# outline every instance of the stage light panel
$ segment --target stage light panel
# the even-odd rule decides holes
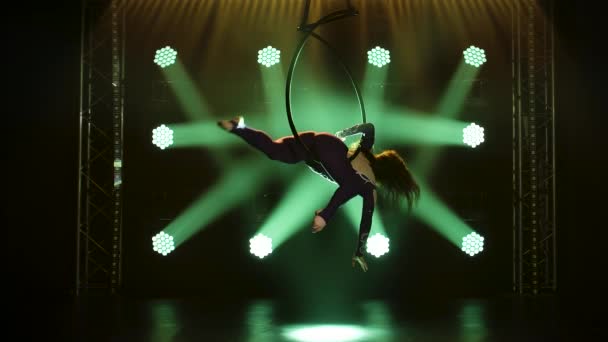
[[[172,236],[162,231],[153,237],[152,236],[153,246],[153,250],[165,256],[175,249],[174,241]]]
[[[466,253],[471,256],[473,256],[479,253],[483,250],[484,238],[480,235],[475,232],[473,232],[463,237],[462,245],[461,249]]]
[[[484,128],[474,123],[472,123],[463,129],[463,143],[470,146],[474,148],[484,142]]]
[[[376,234],[368,238],[367,243],[367,252],[377,257],[379,257],[389,252],[389,239],[385,236],[381,234],[377,233]]]
[[[153,130],[153,136],[152,140],[153,144],[164,150],[167,147],[173,144],[173,131],[169,128],[163,124]]]
[[[380,68],[390,63],[390,53],[389,51],[378,46],[367,52],[368,58],[368,62],[371,64],[376,66]]]
[[[258,63],[259,63],[267,67],[271,67],[271,66],[276,64],[279,63],[280,59],[280,51],[272,46],[268,46],[258,51]]]
[[[468,48],[463,52],[465,60],[465,63],[474,66],[478,68],[479,67],[487,61],[484,50],[474,46],[471,46]]]
[[[250,239],[250,252],[261,259],[268,255],[272,252],[272,239],[268,237],[263,234],[259,234],[254,237]]]
[[[165,47],[160,49],[156,51],[154,62],[162,68],[165,68],[175,63],[177,54],[177,51],[168,46]]]

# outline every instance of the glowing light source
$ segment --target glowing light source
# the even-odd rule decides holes
[[[368,339],[374,335],[365,329],[357,326],[349,325],[313,325],[309,326],[298,326],[288,327],[284,329],[283,336],[289,340],[301,342],[341,342],[362,341]]]
[[[471,46],[468,48],[463,52],[465,60],[465,63],[477,67],[477,68],[483,64],[487,61],[484,50],[474,46]]]
[[[480,126],[474,123],[472,123],[463,129],[463,143],[464,143],[474,148],[483,142],[484,142],[484,129]]]
[[[172,236],[162,231],[153,237],[152,236],[153,246],[153,250],[165,256],[175,249],[174,241]]]
[[[263,234],[259,234],[254,237],[250,239],[250,252],[254,255],[260,257],[258,258],[263,258],[272,252],[272,239],[268,237]]]
[[[377,46],[367,52],[368,58],[368,62],[371,64],[376,66],[380,68],[390,63],[390,53],[388,50],[381,48]]]
[[[475,232],[473,232],[462,238],[462,250],[466,253],[472,256],[479,253],[483,250],[483,244],[484,238],[480,235]]]
[[[272,46],[268,46],[258,51],[258,63],[259,63],[267,67],[271,67],[271,66],[276,64],[279,63],[280,59],[280,51]]]
[[[377,233],[370,237],[367,242],[367,251],[376,257],[379,257],[389,252],[389,239],[385,236],[381,234]]]
[[[173,131],[169,128],[163,124],[153,130],[153,138],[152,140],[153,144],[164,150],[167,147],[173,144]]]
[[[169,66],[175,63],[177,54],[177,51],[168,46],[165,47],[160,49],[156,51],[154,62],[162,68],[164,68]]]

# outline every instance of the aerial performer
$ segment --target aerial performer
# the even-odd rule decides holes
[[[312,170],[339,186],[327,205],[314,213],[312,224],[312,232],[317,233],[323,230],[340,206],[356,196],[364,198],[357,245],[351,261],[353,267],[358,264],[366,273],[368,267],[363,254],[370,231],[378,190],[393,204],[398,204],[404,197],[407,201],[408,212],[421,195],[419,187],[403,158],[394,150],[385,150],[375,154],[373,150],[375,138],[375,126],[366,122],[365,111],[362,98],[350,71],[344,62],[338,59],[351,81],[361,108],[362,123],[333,134],[325,132],[315,131],[298,132],[293,121],[291,107],[291,85],[293,73],[299,56],[308,38],[314,37],[337,55],[328,42],[314,32],[317,26],[359,14],[347,0],[347,9],[331,13],[312,23],[307,24],[310,0],[306,0],[303,16],[298,30],[304,33],[292,59],[286,82],[286,104],[287,118],[293,135],[274,140],[265,132],[245,125],[243,116],[218,121],[218,125],[225,130],[241,138],[251,146],[260,151],[273,160],[291,164],[303,162]],[[356,134],[362,135],[360,141],[349,149],[344,142],[345,138]]]
[[[287,136],[274,140],[265,132],[245,125],[243,116],[238,116],[232,119],[218,121],[218,125],[225,130],[241,138],[251,146],[265,154],[269,159],[289,164],[305,162],[312,170],[339,186],[326,206],[316,211],[312,223],[312,232],[317,233],[323,230],[334,215],[339,207],[354,197],[359,196],[363,198],[362,213],[357,244],[352,260],[352,266],[358,265],[367,272],[368,266],[363,256],[364,249],[370,232],[373,214],[377,199],[377,190],[383,190],[385,196],[380,196],[396,203],[405,197],[409,211],[420,195],[420,189],[402,157],[394,150],[385,150],[375,154],[373,148],[375,137],[375,127],[370,123],[360,124],[333,134],[325,132],[305,131],[298,135],[299,141],[293,136]],[[346,137],[361,133],[361,139],[350,148],[343,141]],[[315,156],[314,160],[310,160],[310,153]]]

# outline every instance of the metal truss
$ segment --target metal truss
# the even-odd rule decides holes
[[[557,252],[556,239],[555,145],[554,66],[553,0],[521,0],[513,3],[512,11],[513,124],[513,290],[518,293],[535,295],[546,292],[555,292],[557,287],[556,256]]]
[[[121,285],[122,187],[124,76],[124,37],[125,17],[123,0],[82,0],[81,37],[81,67],[78,186],[76,274],[75,294],[94,289],[115,293]]]

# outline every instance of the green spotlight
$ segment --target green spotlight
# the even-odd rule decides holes
[[[273,245],[276,250],[278,248],[304,226],[309,224],[315,210],[323,207],[331,197],[335,187],[328,182],[320,180],[318,175],[313,172],[307,170],[303,170],[292,176],[294,180],[277,206],[262,225],[258,232],[266,235],[272,237]],[[277,171],[273,173],[266,173],[272,177],[276,177]]]
[[[169,128],[163,124],[153,130],[153,144],[164,150],[167,147],[173,144],[173,131]]]
[[[256,157],[256,161],[250,160],[241,160],[230,165],[219,180],[209,188],[204,190],[198,199],[194,200],[192,204],[167,225],[163,230],[174,237],[176,246],[180,246],[194,235],[200,232],[208,226],[214,220],[220,216],[257,192],[264,185],[267,180],[266,176],[269,172],[271,163],[258,162]],[[243,174],[244,170],[248,173],[245,177]]]
[[[152,236],[153,246],[153,250],[165,256],[169,253],[175,249],[173,238],[172,236],[162,231],[153,237]]]
[[[388,50],[381,48],[377,46],[367,52],[368,58],[368,62],[373,65],[374,65],[380,68],[390,63],[390,54]]]
[[[253,255],[257,256],[261,259],[268,255],[272,252],[272,239],[268,237],[263,234],[257,234],[256,236],[250,239],[250,251]]]
[[[463,129],[463,143],[464,143],[474,148],[483,142],[484,142],[484,129],[480,126],[474,123],[472,123]]]
[[[370,237],[367,242],[367,251],[371,254],[378,258],[379,257],[389,252],[389,239],[385,236],[379,233],[377,233]]]
[[[168,67],[169,66],[175,63],[177,54],[177,51],[167,46],[156,51],[154,62],[162,68]]]
[[[269,67],[278,63],[279,63],[280,59],[280,51],[271,46],[268,46],[258,51],[258,63],[259,63],[267,67]]]
[[[405,144],[414,144],[436,145],[445,146],[447,145],[462,146],[462,129],[466,126],[467,122],[436,116],[417,114],[413,112],[392,109],[387,107],[385,111],[377,121],[377,130],[380,126],[383,134],[378,137],[377,144],[390,144],[394,143]]]
[[[180,148],[196,146],[213,147],[227,147],[239,144],[243,142],[236,140],[233,135],[227,134],[222,130],[218,129],[216,122],[209,120],[193,122],[169,125],[169,129],[172,131],[173,137],[171,148]]]
[[[480,235],[475,232],[473,232],[462,238],[462,250],[466,253],[472,256],[479,253],[483,250],[483,244],[484,238]]]
[[[487,61],[484,50],[474,46],[471,46],[468,48],[463,52],[465,60],[465,63],[477,67],[477,68],[483,64]]]
[[[421,196],[417,206],[413,212],[419,219],[445,238],[459,248],[462,246],[462,237],[475,231],[464,221],[460,218],[442,202],[439,198],[429,187],[425,182],[424,178],[420,176],[418,172],[415,172],[414,175],[418,180],[420,187]]]

